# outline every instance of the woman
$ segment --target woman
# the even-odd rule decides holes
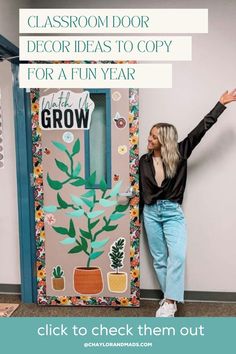
[[[164,294],[164,299],[160,302],[160,306],[156,313],[156,317],[173,317],[177,309],[176,302],[183,302],[184,298],[184,274],[186,243],[186,237],[185,220],[181,206],[186,183],[187,173],[187,160],[204,135],[211,127],[226,108],[225,105],[236,100],[236,89],[230,92],[226,91],[220,98],[219,102],[215,106],[183,141],[179,143],[176,128],[172,125],[165,123],[158,123],[151,128],[147,147],[149,152],[141,157],[140,162],[140,173],[141,209],[143,205],[143,218],[148,240],[150,251],[152,255],[154,268],[160,284],[161,289]]]

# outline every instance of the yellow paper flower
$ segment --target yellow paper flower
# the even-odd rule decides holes
[[[120,302],[121,306],[128,306],[129,303],[128,298],[126,298],[122,297],[124,298],[120,298]]]
[[[68,298],[64,296],[60,297],[59,296],[60,303],[63,304],[68,304]]]
[[[41,269],[42,270],[38,270],[37,273],[37,277],[41,279],[45,277],[46,275],[46,274],[45,270]]]
[[[138,208],[135,208],[131,209],[130,213],[131,217],[138,217],[139,213],[139,212]]]
[[[35,213],[35,218],[37,219],[41,219],[43,216],[43,211],[41,210],[37,210]]]
[[[133,186],[133,190],[137,193],[139,190],[139,186],[136,182]]]
[[[42,171],[42,167],[40,166],[36,166],[38,167],[34,167],[34,175],[37,177],[41,175]]]
[[[89,300],[89,297],[87,296],[80,296],[80,300],[87,301]]]
[[[40,126],[38,125],[36,129],[36,132],[39,134],[43,133],[42,132],[42,130]]]
[[[128,149],[127,150],[127,146],[125,145],[120,145],[118,148],[118,153],[122,155],[126,154]]]
[[[130,143],[133,145],[137,145],[138,143],[138,136],[137,135],[133,135],[130,139]]]
[[[132,247],[130,247],[130,257],[132,258],[134,256],[135,252],[134,248]]]
[[[134,119],[134,116],[131,112],[129,115],[129,123],[132,123]]]
[[[40,237],[41,239],[45,239],[45,231],[41,231],[40,233]]]
[[[132,278],[137,278],[139,275],[139,270],[137,269],[135,269],[131,271],[131,274]]]
[[[32,106],[31,107],[33,112],[37,112],[39,109],[39,104],[37,103],[32,103]]]

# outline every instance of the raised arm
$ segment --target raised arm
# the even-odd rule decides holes
[[[199,123],[188,135],[184,140],[179,143],[179,149],[180,153],[183,158],[188,158],[191,154],[193,150],[199,143],[207,131],[216,123],[217,119],[223,112],[226,108],[225,105],[231,102],[236,101],[236,89],[232,90],[234,91],[229,92],[227,91],[223,94],[221,96],[219,100],[215,106]]]

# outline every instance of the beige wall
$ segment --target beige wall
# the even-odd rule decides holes
[[[4,168],[0,168],[0,250],[0,284],[20,284],[20,271],[19,248],[18,226],[17,199],[16,181],[15,148],[14,125],[14,117],[13,106],[11,65],[7,62],[2,62],[0,65],[0,87],[2,100],[3,141]]]
[[[20,270],[19,247],[18,224],[17,201],[16,178],[15,155],[14,119],[12,89],[12,82],[11,67],[8,62],[0,62],[0,87],[2,94],[3,128],[4,160],[4,169],[0,169],[0,258],[0,284],[20,284]],[[18,45],[18,19],[19,7],[29,7],[30,0],[0,0],[0,34],[16,45]]]
[[[31,7],[32,0],[0,0],[0,34],[17,46],[18,46],[19,30],[18,31],[19,25],[19,8],[26,8]]]
[[[236,242],[235,233],[236,225],[235,210],[236,190],[235,186],[236,174],[236,168],[234,163],[236,154],[236,103],[229,106],[220,118],[218,122],[207,134],[193,153],[189,161],[189,169],[187,185],[183,207],[186,215],[188,232],[188,245],[186,275],[186,290],[205,291],[221,291],[236,292],[235,274],[236,264]],[[236,53],[235,41],[233,37],[236,30],[236,2],[230,1],[196,1],[191,1],[191,8],[209,8],[209,34],[193,35],[193,57],[192,62],[173,63],[173,88],[164,90],[140,90],[140,120],[141,152],[145,152],[147,136],[151,125],[158,121],[167,121],[177,126],[179,133],[179,138],[183,139],[186,135],[214,105],[221,94],[227,89],[232,89],[236,87],[235,63]],[[146,245],[146,241],[142,239],[141,254],[142,266],[142,288],[154,289],[158,286],[153,271],[150,277],[145,276],[152,266],[150,256]],[[180,7],[190,7],[190,2],[184,1],[174,1]],[[165,7],[174,7],[172,1],[165,1]]]
[[[236,104],[232,104],[227,110],[193,153],[189,163],[188,182],[185,197],[184,206],[188,227],[188,247],[186,281],[186,289],[198,291],[236,291],[236,286],[234,281],[236,265],[236,240],[235,235],[236,223],[235,212],[236,188],[234,188],[236,177],[236,169],[234,164],[236,149],[236,127],[235,123],[236,109]],[[236,84],[235,67],[236,51],[234,35],[236,31],[236,1],[206,0],[172,0],[152,1],[130,0],[130,2],[119,0],[119,8],[149,8],[209,8],[209,34],[193,35],[193,58],[192,62],[173,63],[173,89],[140,90],[140,129],[141,153],[145,153],[146,139],[150,126],[158,120],[167,121],[176,125],[181,140],[212,107],[225,89],[234,88]],[[118,7],[117,3],[106,0],[95,1],[91,0],[84,1],[68,0],[66,4],[63,0],[51,1],[31,1],[31,7],[49,7],[53,8],[68,7]],[[147,247],[145,238],[141,238],[141,287],[145,289],[153,289],[158,288]],[[11,39],[16,43],[16,10],[12,15],[11,10],[16,2],[4,1],[4,5],[7,9],[5,16],[0,10],[0,33]],[[17,278],[11,280],[11,274],[16,273],[19,264],[10,262],[9,267],[5,274],[10,283],[18,283]],[[16,220],[16,214],[11,213],[13,219]],[[13,246],[18,247],[16,239]],[[12,137],[10,143],[15,144]],[[3,0],[0,0],[1,9]]]

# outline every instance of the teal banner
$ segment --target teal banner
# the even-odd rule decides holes
[[[235,352],[236,322],[236,318],[167,318],[161,319],[140,317],[118,318],[84,318],[80,317],[66,318],[52,318],[4,318],[0,319],[0,335],[1,351],[10,354],[16,353],[33,354],[54,354],[83,353],[87,354],[94,353],[144,353],[149,354],[154,353],[173,354],[173,352],[184,354],[215,353],[213,354]]]

